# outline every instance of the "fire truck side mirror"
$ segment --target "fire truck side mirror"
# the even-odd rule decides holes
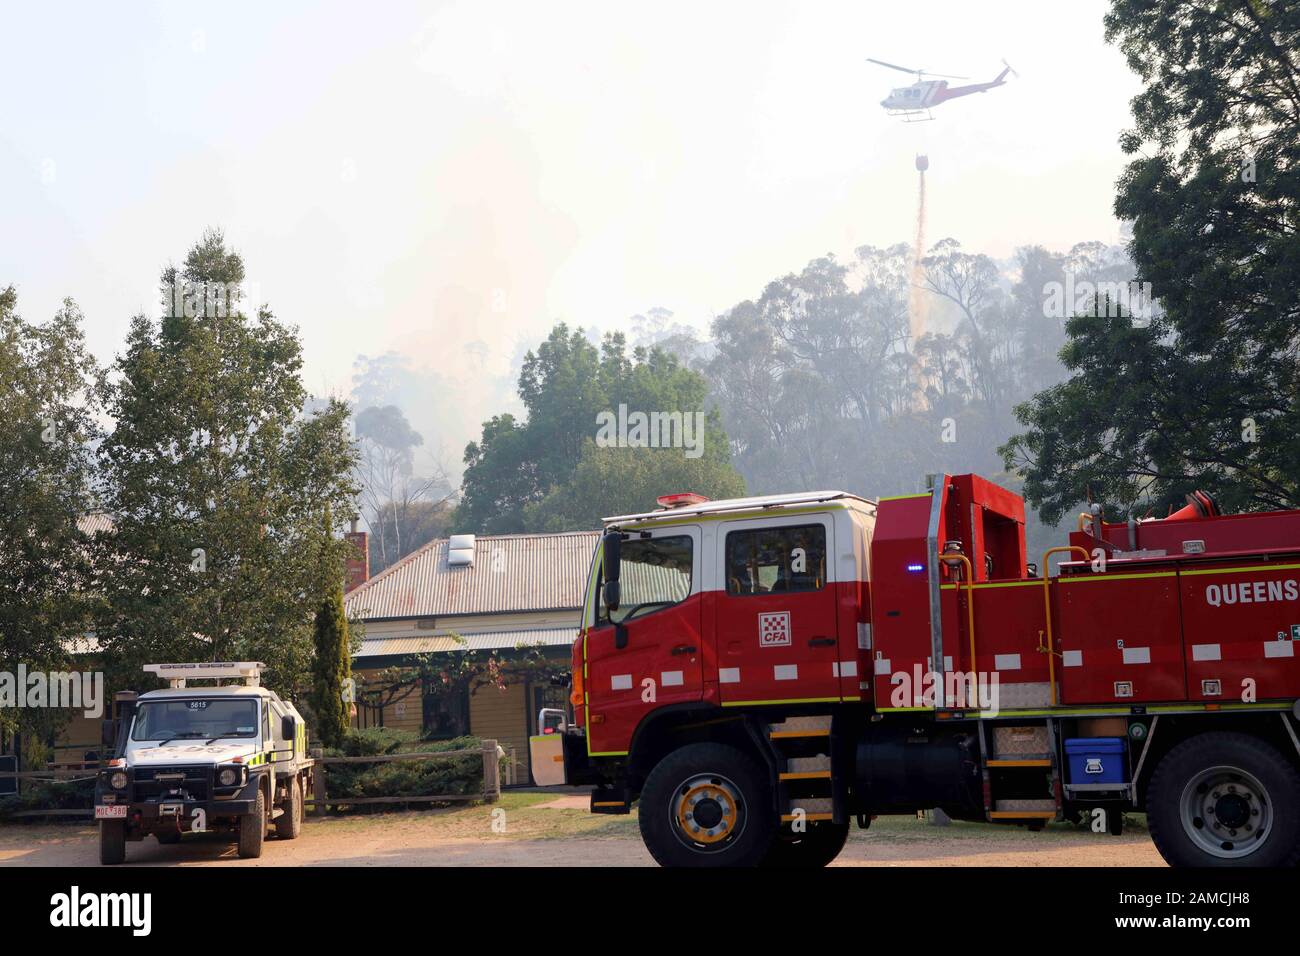
[[[621,534],[616,531],[609,531],[603,537],[603,553],[604,601],[608,610],[618,610],[620,597],[619,579],[620,565]]]
[[[115,746],[117,737],[118,721],[111,719],[106,719],[101,721],[101,741],[104,746],[111,748]]]

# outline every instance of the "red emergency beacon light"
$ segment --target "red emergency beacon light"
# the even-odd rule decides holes
[[[656,501],[660,508],[671,509],[684,507],[706,503],[710,501],[709,497],[689,492],[659,496]]]

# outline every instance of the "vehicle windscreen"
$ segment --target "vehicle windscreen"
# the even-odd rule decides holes
[[[257,737],[259,715],[258,701],[251,699],[188,699],[142,702],[139,707],[132,734],[132,740],[143,741],[200,738]]]

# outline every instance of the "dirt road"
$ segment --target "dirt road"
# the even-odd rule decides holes
[[[498,805],[309,820],[300,839],[288,843],[269,837],[260,860],[239,860],[232,842],[217,835],[189,835],[180,846],[163,847],[152,838],[127,846],[127,865],[204,866],[648,866],[654,863],[641,843],[635,817],[601,817],[543,794],[507,794]],[[989,825],[956,823],[940,829],[902,816],[879,818],[868,831],[854,830],[837,866],[1163,866],[1145,831],[1138,830],[1117,838],[1057,825],[1038,833]],[[97,866],[97,834],[92,825],[0,826],[0,867],[39,866]]]

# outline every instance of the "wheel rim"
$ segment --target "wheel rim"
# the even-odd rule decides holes
[[[1209,855],[1222,859],[1238,859],[1254,853],[1266,842],[1274,821],[1268,791],[1255,776],[1239,768],[1228,766],[1217,766],[1203,770],[1191,778],[1184,788],[1180,802],[1181,818],[1184,830],[1191,841]]]
[[[745,824],[745,806],[739,789],[729,778],[716,774],[699,774],[686,779],[676,788],[669,808],[670,824],[674,834],[680,842],[695,852],[706,853],[718,852],[732,844],[743,832]]]

